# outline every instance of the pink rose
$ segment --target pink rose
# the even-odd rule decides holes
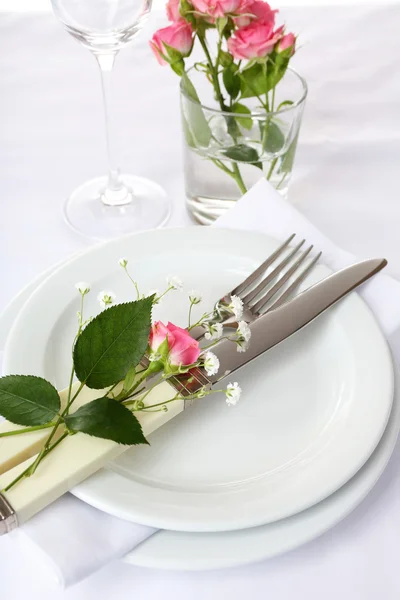
[[[243,6],[237,12],[243,15],[234,19],[235,24],[239,27],[243,27],[249,25],[252,21],[256,21],[261,24],[265,24],[274,26],[275,20],[275,14],[279,11],[271,9],[270,5],[262,0],[255,0],[251,1],[244,0]]]
[[[289,48],[292,48],[292,52],[291,55],[294,54],[295,48],[296,39],[294,34],[292,33],[288,33],[281,38],[277,46],[276,51],[279,53]]]
[[[180,4],[180,0],[168,0],[167,4],[166,5],[166,11],[168,19],[173,22],[178,22],[184,20],[179,10]]]
[[[194,363],[198,360],[200,353],[199,343],[191,337],[187,330],[181,328],[169,322],[165,326],[160,320],[153,325],[150,334],[150,339],[149,344],[152,351],[156,352],[165,339],[168,338],[168,359],[170,364],[174,366],[186,366]]]
[[[153,36],[150,45],[158,61],[162,65],[167,64],[169,56],[167,46],[168,46],[181,53],[182,56],[188,56],[191,51],[193,43],[193,30],[191,24],[185,21],[181,21],[172,24],[165,28],[159,29]]]
[[[255,22],[248,26],[238,29],[228,41],[228,48],[230,53],[237,59],[252,59],[266,56],[273,51],[275,44],[282,38],[283,27],[278,28],[276,31],[273,31],[273,23],[269,24],[260,24]]]
[[[201,13],[210,17],[215,18],[223,17],[226,15],[236,13],[243,2],[243,0],[191,0],[191,3],[197,12]]]

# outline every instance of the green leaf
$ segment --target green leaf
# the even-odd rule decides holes
[[[193,136],[186,119],[182,111],[181,110],[182,114],[181,113],[182,121],[182,126],[184,137],[186,142],[189,147],[193,148],[197,147]]]
[[[235,70],[236,70],[236,66],[232,64],[232,65],[226,68],[223,72],[223,81],[227,92],[231,98],[235,99],[238,95],[240,91],[241,87],[241,82],[240,78],[236,75]]]
[[[276,109],[277,112],[281,110],[282,108],[286,106],[290,106],[294,104],[294,102],[290,100],[286,100],[281,102]]]
[[[56,417],[60,408],[60,399],[57,391],[49,382],[42,378],[29,375],[11,375],[0,378],[0,414],[13,423],[27,426],[31,426],[47,424]]]
[[[128,392],[131,388],[136,378],[136,365],[133,365],[128,371],[123,383],[123,390]]]
[[[247,115],[251,114],[251,110],[246,106],[240,103],[235,103],[232,107],[232,112]],[[252,127],[253,123],[251,118],[247,117],[235,117],[237,122],[242,126],[247,129],[250,130]]]
[[[75,371],[79,380],[91,388],[100,389],[114,384],[124,379],[129,369],[138,364],[147,348],[151,321],[151,313],[154,296],[150,296],[137,301],[113,306],[102,312],[88,324],[79,337],[75,345],[73,355]]]
[[[226,149],[223,152],[225,156],[233,160],[241,162],[252,163],[256,163],[259,161],[259,157],[257,151],[253,148],[244,144],[239,144]]]
[[[248,98],[256,96],[262,96],[266,94],[267,90],[267,79],[264,70],[263,65],[256,63],[251,67],[243,71],[239,74],[241,81],[241,98]]]
[[[81,432],[96,437],[111,440],[120,444],[129,445],[144,444],[148,443],[143,434],[142,429],[137,419],[128,408],[116,401],[107,397],[103,397],[92,401],[82,406],[75,412],[66,416],[65,421],[67,428],[72,432]]]
[[[275,153],[280,151],[283,147],[285,143],[285,138],[282,132],[279,127],[275,122],[271,120],[267,125],[266,123],[267,130],[266,134],[263,138],[263,150],[270,153]]]
[[[192,137],[192,142],[191,146],[195,147],[197,144],[201,146],[208,146],[212,136],[210,128],[203,112],[196,90],[186,72],[183,72],[181,81],[182,89],[187,96],[194,101],[183,101],[187,112],[187,125]]]
[[[279,171],[283,173],[289,173],[292,171],[297,145],[299,135],[299,131],[293,140],[290,145],[286,153],[283,158]]]

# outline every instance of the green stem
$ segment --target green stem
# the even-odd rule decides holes
[[[278,160],[277,156],[276,158],[275,157],[271,162],[271,164],[268,172],[266,178],[267,180],[271,180],[270,179],[273,173],[275,167]]]
[[[204,36],[198,33],[198,38],[205,54],[209,68],[214,84],[214,88],[216,93],[217,99],[220,105],[221,110],[224,111],[228,110],[224,102],[224,99],[221,90],[218,77],[218,72],[212,61],[211,55],[210,54]]]
[[[190,304],[188,318],[188,330],[190,330],[191,324],[191,316],[193,305],[193,304],[191,301]]]
[[[6,492],[10,490],[17,483],[23,478],[31,476],[35,472],[31,470],[33,465],[30,465],[17,477],[1,491]],[[66,431],[59,439],[48,448],[46,452],[43,456],[43,458],[49,454],[68,434]]]
[[[237,163],[232,163],[233,170],[234,172],[233,177],[235,180],[239,188],[242,193],[243,194],[247,192],[247,189],[242,177],[238,166]]]
[[[55,425],[55,422],[52,422],[42,425],[33,426],[19,429],[20,430],[14,430],[1,433],[0,434],[0,438],[2,437],[6,437],[20,434],[27,433],[52,427]]]
[[[30,469],[30,466],[29,466],[17,477],[9,484],[2,490],[0,491],[5,492],[6,492],[10,490],[14,485],[27,476]]]
[[[145,399],[156,386],[160,383],[162,379],[159,379],[155,381],[146,392],[141,399],[142,403]],[[125,406],[127,406],[137,401],[135,400],[131,400],[127,402],[123,402]]]
[[[137,296],[137,299],[140,299],[140,294],[137,283],[130,275],[126,266],[125,265],[124,269],[128,277],[133,284],[135,288]]]

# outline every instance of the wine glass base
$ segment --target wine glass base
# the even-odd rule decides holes
[[[132,201],[126,204],[116,205],[108,205],[103,202],[103,194],[108,182],[108,177],[99,177],[86,182],[75,190],[67,200],[64,207],[64,217],[69,226],[78,233],[93,239],[100,240],[113,238],[143,230],[160,227],[165,224],[170,215],[170,203],[166,194],[162,187],[148,179],[136,176],[123,174],[120,179],[132,194]]]

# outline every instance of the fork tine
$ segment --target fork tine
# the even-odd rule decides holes
[[[286,302],[288,298],[292,293],[305,278],[319,260],[323,252],[320,252],[307,266],[280,297],[269,307],[268,312],[277,308]]]
[[[306,259],[309,254],[313,248],[312,244],[311,246],[307,248],[293,264],[282,276],[275,284],[255,305],[251,307],[252,314],[260,314],[260,310],[264,308],[270,299],[281,289],[284,284],[297,270]]]
[[[263,291],[266,287],[277,275],[290,261],[294,255],[295,255],[305,242],[304,238],[296,247],[292,249],[290,253],[274,268],[272,272],[263,279],[253,290],[243,297],[242,296],[242,301],[247,304],[253,300],[259,293]]]
[[[274,261],[292,241],[296,234],[293,234],[280,246],[252,273],[242,282],[235,288],[231,291],[229,295],[238,295],[245,291],[245,289],[251,285]]]

